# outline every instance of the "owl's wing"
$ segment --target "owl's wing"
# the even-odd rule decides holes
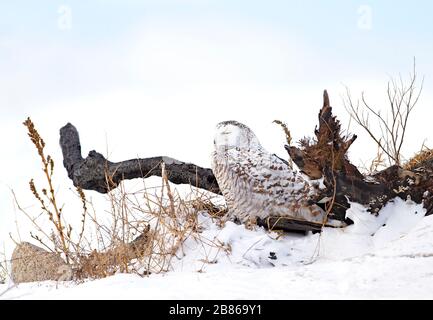
[[[323,221],[324,215],[324,211],[316,205],[309,204],[309,200],[316,194],[316,190],[311,183],[307,180],[299,173],[290,168],[289,164],[273,154],[258,150],[240,150],[236,155],[237,159],[232,159],[232,169],[239,178],[245,179],[253,195],[259,199],[261,199],[266,207],[280,209],[281,212],[286,212],[294,218],[317,222]]]
[[[282,204],[290,202],[292,200],[307,200],[315,194],[315,191],[311,184],[298,172],[290,168],[289,164],[275,155],[264,152],[251,150],[241,150],[236,154],[237,158],[230,161],[237,176],[247,179],[252,188],[252,191],[256,193],[270,196]]]

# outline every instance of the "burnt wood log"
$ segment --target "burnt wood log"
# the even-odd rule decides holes
[[[152,176],[161,176],[161,162],[165,163],[166,172],[170,181],[176,184],[189,184],[193,186],[219,194],[220,192],[216,179],[211,169],[203,168],[190,163],[186,163],[169,157],[160,156],[142,159],[135,159],[119,162],[110,162],[101,154],[95,151],[91,151],[85,159],[81,156],[81,146],[78,131],[72,124],[69,123],[60,129],[60,144],[63,155],[63,163],[67,171],[69,177],[73,182],[74,186],[87,190],[93,190],[102,193],[106,193],[117,187],[119,182],[126,179],[145,178]]]

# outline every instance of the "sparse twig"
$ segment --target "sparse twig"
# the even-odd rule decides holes
[[[418,103],[423,89],[424,79],[422,79],[420,86],[417,85],[418,78],[416,70],[416,62],[414,58],[413,71],[410,75],[409,80],[406,84],[400,74],[399,79],[391,78],[387,86],[387,90],[388,108],[386,113],[382,114],[378,108],[373,107],[368,103],[364,91],[361,95],[361,99],[355,102],[352,98],[350,91],[346,86],[346,96],[344,103],[346,109],[353,120],[364,129],[387,157],[390,165],[396,165],[401,166],[403,161],[402,150],[407,132],[409,118],[413,110]],[[369,118],[375,118],[377,125],[377,129],[373,128]]]

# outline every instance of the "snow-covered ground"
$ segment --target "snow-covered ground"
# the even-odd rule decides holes
[[[63,283],[49,282],[14,285],[9,284],[0,285],[0,294],[6,290],[1,299],[433,299],[433,217],[426,217],[422,206],[396,199],[382,210],[378,218],[371,216],[359,205],[353,204],[348,213],[356,223],[344,229],[326,229],[320,234],[309,235],[287,234],[280,236],[276,233],[270,233],[261,228],[250,230],[230,222],[220,229],[205,213],[199,217],[203,227],[202,242],[192,238],[187,240],[172,263],[174,271],[142,277],[130,274],[119,274],[105,279],[89,281],[79,284],[69,282]]]

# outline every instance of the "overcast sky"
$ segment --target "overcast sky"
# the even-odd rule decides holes
[[[0,183],[0,239],[6,238],[14,218],[10,188],[14,189],[27,206],[33,205],[27,191],[28,180],[40,173],[36,155],[26,136],[25,128],[20,124],[30,115],[47,142],[47,150],[56,157],[58,186],[72,187],[62,166],[58,141],[58,128],[71,121],[80,131],[84,154],[94,148],[116,161],[141,156],[167,155],[204,166],[210,166],[209,155],[212,150],[213,130],[218,121],[234,119],[249,125],[267,149],[284,157],[284,136],[271,120],[279,119],[287,122],[295,139],[312,134],[321,102],[323,89],[328,89],[335,112],[347,127],[348,118],[341,99],[346,84],[356,96],[364,89],[372,104],[382,107],[386,105],[385,88],[390,76],[406,75],[411,70],[413,57],[417,58],[417,68],[420,76],[426,75],[424,93],[412,120],[405,151],[407,157],[420,148],[425,138],[433,146],[433,134],[430,130],[433,102],[433,2],[428,0],[406,1],[236,1],[210,0],[96,1],[16,1],[0,2],[0,147],[2,151]],[[352,148],[351,157],[356,164],[370,160],[376,149],[359,127],[352,125],[349,130],[361,136]]]

